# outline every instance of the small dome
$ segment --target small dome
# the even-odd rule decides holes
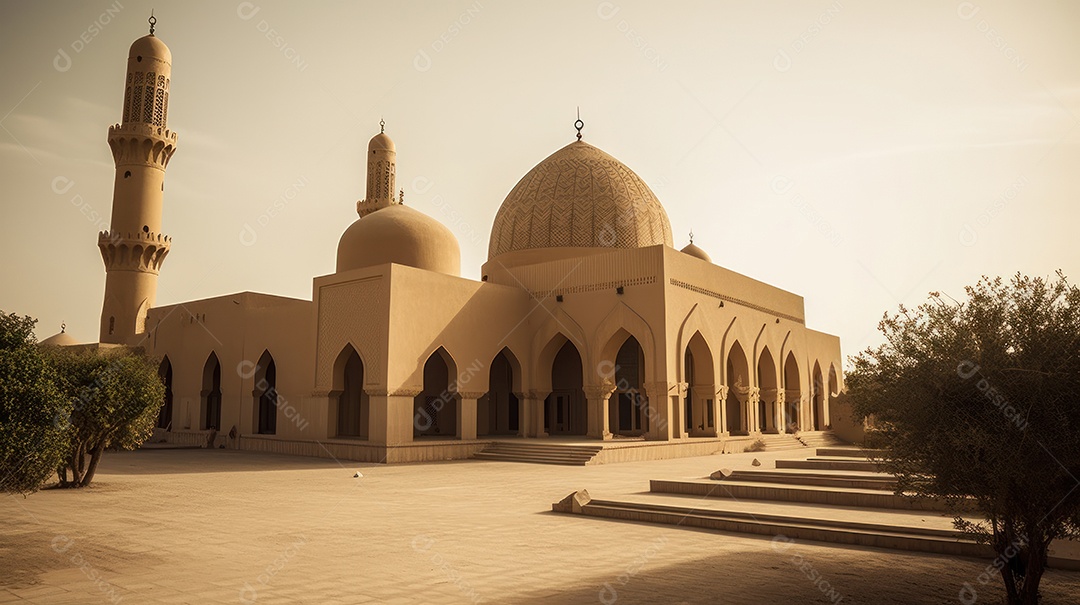
[[[681,252],[705,261],[711,263],[711,257],[702,249],[693,243],[692,242],[685,247],[681,249]]]
[[[341,272],[388,263],[394,263],[456,276],[460,275],[460,247],[457,239],[451,231],[440,222],[417,210],[400,204],[395,204],[376,211],[355,221],[344,233],[339,241],[336,272]]]
[[[53,335],[38,343],[43,346],[59,346],[57,347],[69,346],[79,344],[77,340],[63,330],[61,332]]]
[[[489,260],[506,253],[521,250],[544,248],[638,248],[661,244],[672,246],[672,236],[666,212],[654,194],[642,179],[623,163],[592,145],[578,141],[559,150],[538,164],[523,177],[505,199],[494,220],[489,245]]]
[[[389,136],[382,132],[379,133],[370,140],[368,148],[369,152],[379,150],[396,151],[395,144]]]
[[[129,57],[133,57],[154,58],[171,65],[171,52],[167,46],[158,38],[151,34],[135,40],[131,46],[129,52]]]

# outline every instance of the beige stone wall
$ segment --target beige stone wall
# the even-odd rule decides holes
[[[783,430],[793,417],[803,430],[813,428],[815,367],[820,370],[818,427],[829,425],[829,397],[843,387],[839,338],[804,327],[803,298],[662,246],[637,249],[597,251],[575,257],[555,253],[552,260],[505,265],[490,261],[484,268],[485,282],[389,264],[315,278],[312,302],[245,293],[152,310],[154,355],[168,355],[174,370],[175,429],[201,429],[202,371],[210,351],[216,353],[222,365],[222,434],[235,424],[242,435],[253,436],[239,445],[273,450],[275,439],[292,443],[323,440],[346,452],[363,445],[366,460],[413,442],[414,400],[424,387],[424,365],[430,356],[439,355],[450,368],[450,393],[458,415],[447,422],[455,434],[440,435],[441,439],[471,440],[487,429],[487,400],[491,362],[505,348],[513,371],[513,392],[520,398],[520,433],[542,437],[543,400],[552,390],[551,369],[556,352],[569,339],[580,353],[591,435],[600,438],[598,419],[607,417],[600,405],[610,392],[615,355],[627,337],[637,338],[644,356],[643,392],[650,407],[649,439],[725,436],[730,420],[725,400],[728,391],[741,386],[743,429],[755,434],[762,420],[757,400],[766,400],[766,430]],[[363,362],[370,426],[366,440],[336,437],[337,396],[346,347],[355,349]],[[250,370],[266,349],[273,354],[278,370],[278,392],[297,412],[288,418],[279,410],[277,435],[253,437],[257,427],[255,385]],[[735,385],[726,362],[736,342],[746,355],[745,384]],[[772,390],[758,374],[758,361],[766,350],[773,361],[762,368],[775,375]],[[697,378],[691,381],[684,362],[687,349],[694,351]],[[694,403],[686,417],[687,385]],[[785,404],[795,403],[794,416],[785,416]],[[836,371],[835,385],[828,384],[830,367]]]
[[[311,405],[313,350],[310,326],[312,305],[309,301],[246,292],[151,309],[147,323],[150,333],[148,353],[170,362],[173,370],[173,431],[203,430],[203,377],[207,360],[213,352],[221,365],[221,428],[218,443],[226,443],[225,437],[233,426],[243,435],[257,432],[256,383],[259,376],[256,367],[265,352],[270,352],[277,369],[278,414],[276,436],[284,438],[313,438],[315,426],[325,421]]]

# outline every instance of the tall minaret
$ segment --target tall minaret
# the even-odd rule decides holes
[[[135,41],[130,48],[127,68],[122,123],[109,127],[108,138],[116,169],[110,230],[99,234],[98,244],[103,258],[107,274],[100,330],[100,342],[136,345],[142,340],[147,312],[155,303],[158,274],[172,241],[161,233],[163,186],[166,167],[176,148],[178,134],[167,129],[167,115],[171,74],[171,52],[154,34],[155,18],[150,17],[150,34]]]
[[[361,218],[377,210],[395,204],[396,158],[396,151],[395,144],[385,132],[385,123],[380,120],[380,132],[371,139],[368,146],[367,187],[366,198],[357,202],[357,211]]]

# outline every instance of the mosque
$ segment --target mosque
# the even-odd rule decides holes
[[[830,427],[830,404],[842,387],[839,338],[806,328],[802,297],[718,266],[697,244],[675,249],[666,210],[645,182],[618,159],[581,140],[579,119],[577,139],[536,164],[507,195],[495,217],[480,281],[460,277],[460,244],[447,226],[396,199],[396,149],[382,130],[368,142],[366,196],[355,205],[359,217],[340,236],[334,273],[313,278],[311,300],[245,292],[163,306],[155,305],[156,282],[172,243],[161,223],[165,172],[179,139],[167,126],[172,53],[152,30],[150,34],[133,42],[128,58],[122,122],[109,128],[108,137],[116,168],[110,229],[97,237],[107,275],[98,346],[133,345],[160,359],[166,395],[158,423],[172,443],[213,443],[241,449],[388,462],[469,458],[497,439],[554,442],[561,436],[604,444],[626,439],[671,444],[749,439],[763,434],[822,430]],[[53,344],[75,344],[63,333],[44,341]]]

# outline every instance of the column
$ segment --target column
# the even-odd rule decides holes
[[[672,431],[671,398],[670,391],[675,385],[664,382],[646,382],[642,386],[647,399],[645,412],[649,420],[649,429],[646,435],[647,440],[670,440]]]
[[[746,408],[744,419],[746,424],[745,427],[747,435],[759,432],[759,424],[757,416],[758,412],[758,407],[761,397],[761,389],[758,387],[750,387],[747,392],[745,409]]]
[[[517,397],[518,403],[518,425],[517,436],[523,438],[528,436],[528,431],[530,426],[528,412],[527,401],[528,401],[526,392],[516,392],[513,394]]]
[[[686,428],[687,422],[685,404],[685,398],[687,394],[688,383],[684,382],[673,383],[673,390],[669,390],[669,397],[671,400],[671,427],[672,425],[671,437],[678,439],[687,438],[689,435]],[[691,411],[690,423],[693,428],[694,425],[694,419]],[[692,401],[691,410],[695,408]]]
[[[729,389],[727,385],[716,385],[714,391],[714,397],[713,401],[716,436],[719,437],[729,434],[726,407],[726,402]]]
[[[423,388],[404,388],[391,391],[377,389],[365,389],[369,396],[369,442],[386,445],[397,445],[411,443],[413,439],[415,397],[421,392]]]
[[[788,431],[785,411],[786,401],[786,391],[778,388],[776,392],[776,400],[774,416],[776,423],[777,433],[785,433]]]
[[[310,404],[305,407],[305,414],[310,416],[313,425],[325,427],[324,436],[329,439],[335,438],[337,434],[337,398],[331,391],[314,391],[308,400]]]
[[[614,382],[600,385],[588,385],[583,388],[586,395],[588,404],[588,429],[587,436],[594,439],[609,440],[613,437],[609,429],[609,399],[615,388]]]
[[[485,394],[484,392],[478,392],[458,391],[459,400],[458,400],[456,421],[457,427],[457,438],[463,440],[475,440],[477,437],[477,400]]]
[[[544,428],[544,402],[551,391],[541,391],[531,390],[526,395],[526,403],[525,410],[529,428],[525,436],[540,438],[547,437],[548,435]]]

